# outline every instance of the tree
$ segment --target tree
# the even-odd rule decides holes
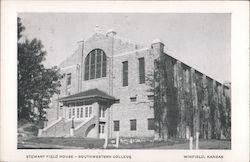
[[[21,22],[20,18],[17,19],[18,23],[18,74],[18,120],[26,119],[32,121],[36,118],[40,121],[44,119],[45,109],[49,107],[49,103],[51,102],[51,98],[55,93],[59,93],[59,90],[57,89],[60,85],[59,78],[60,80],[59,68],[58,70],[56,66],[51,68],[44,68],[43,61],[45,60],[46,52],[43,48],[41,41],[35,38],[30,41],[27,39],[22,39],[22,33],[25,29]],[[37,108],[38,112],[33,111]]]

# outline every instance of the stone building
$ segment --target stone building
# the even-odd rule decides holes
[[[61,81],[60,95],[54,96],[51,108],[47,113],[48,122],[46,127],[40,131],[39,136],[75,136],[77,137],[114,138],[118,131],[121,137],[168,138],[175,137],[178,138],[187,138],[190,136],[194,136],[194,132],[200,132],[202,138],[228,138],[230,130],[230,86],[224,85],[174,58],[168,55],[164,51],[164,44],[158,39],[153,41],[151,46],[147,47],[129,40],[119,37],[113,29],[106,32],[96,29],[94,33],[83,41],[79,43],[79,47],[73,54],[60,64],[61,73],[63,77]]]

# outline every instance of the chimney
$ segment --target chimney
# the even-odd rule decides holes
[[[160,55],[163,54],[164,50],[164,45],[160,39],[156,39],[152,41],[151,46],[151,50],[153,54],[155,57],[155,58],[159,58]]]

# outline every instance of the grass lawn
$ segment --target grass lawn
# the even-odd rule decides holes
[[[20,149],[102,149],[104,144],[104,139],[86,138],[66,137],[68,138],[60,137],[34,137],[27,139],[19,140],[18,147]],[[143,142],[138,142],[126,144],[121,144],[119,145],[119,149],[189,149],[189,144],[187,140],[169,140],[167,141],[159,141],[149,142],[151,141]],[[199,145],[199,149],[231,149],[231,143],[230,141],[222,140],[200,140]],[[115,149],[117,148],[113,145],[109,144],[108,149]],[[195,141],[193,144],[194,150],[195,146]]]
[[[62,148],[78,148],[87,149],[102,148],[104,144],[104,139],[85,138],[67,137],[68,138],[60,137],[34,137],[27,139],[19,140],[18,147],[19,149],[36,148],[42,148],[46,149],[57,148],[55,149]]]

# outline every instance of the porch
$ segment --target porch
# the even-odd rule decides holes
[[[100,138],[104,138],[108,135],[109,122],[109,118],[110,106],[115,102],[115,98],[109,95],[104,92],[97,89],[91,89],[89,90],[72,95],[58,99],[58,102],[61,102],[63,106],[61,107],[63,112],[62,116],[56,121],[44,129],[40,131],[40,136],[61,137],[68,137],[66,136],[75,137],[83,137]]]

